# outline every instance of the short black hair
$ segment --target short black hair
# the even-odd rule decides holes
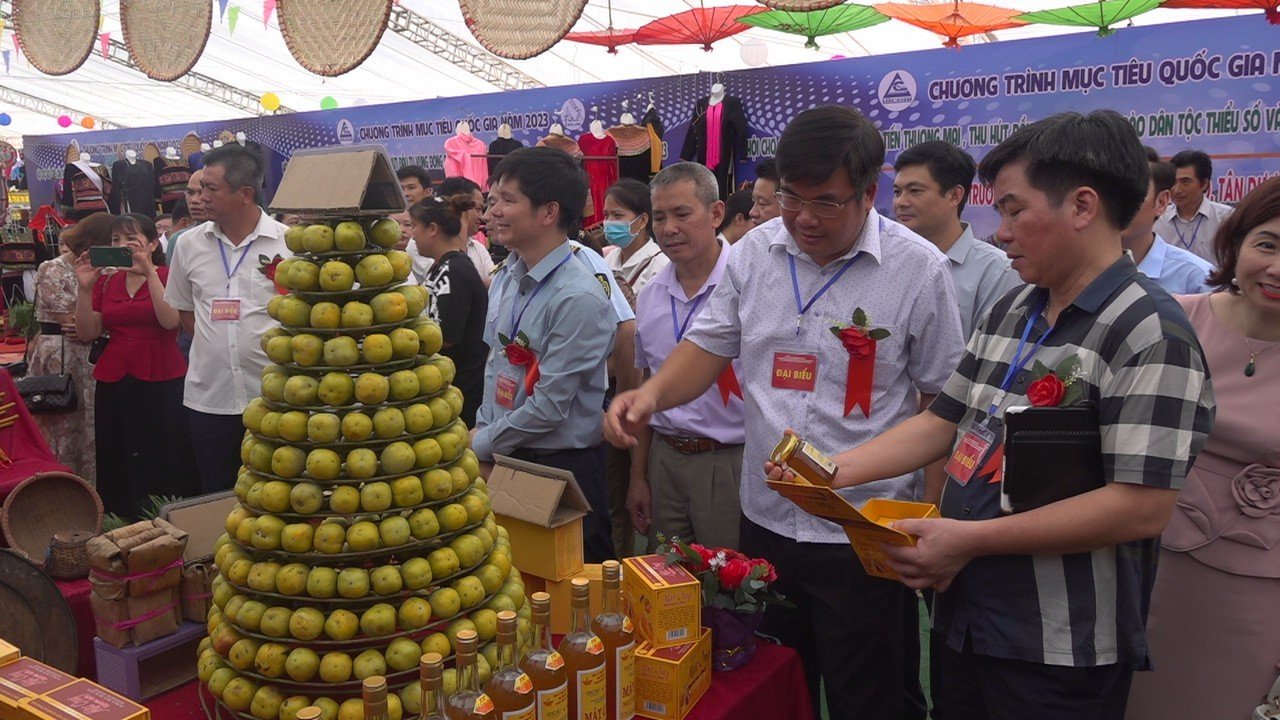
[[[653,236],[652,228],[653,218],[651,193],[648,185],[632,178],[623,178],[608,188],[604,197],[611,198],[636,215],[646,214],[646,238]],[[603,216],[604,208],[597,208],[597,214]]]
[[[1194,169],[1197,179],[1201,181],[1208,181],[1212,175],[1212,162],[1210,156],[1203,151],[1188,149],[1173,155],[1170,161],[1176,169],[1190,166]]]
[[[253,188],[256,199],[263,187],[264,173],[264,164],[260,153],[235,143],[230,143],[209,151],[204,155],[203,164],[205,168],[217,165],[222,167],[225,179],[232,191],[244,187]]]
[[[976,173],[977,165],[973,158],[965,151],[948,142],[942,141],[927,141],[908,148],[900,153],[894,164],[894,172],[900,172],[902,168],[920,165],[926,166],[930,175],[944,194],[957,185],[963,189],[963,195],[957,210],[957,215],[964,210],[968,200],[972,183]]]
[[[1171,190],[1176,181],[1176,171],[1174,167],[1171,163],[1162,161],[1154,161],[1149,163],[1153,185],[1157,195],[1162,192]]]
[[[1152,163],[1161,162],[1161,158],[1158,151],[1154,148],[1148,145],[1144,145],[1143,149],[1146,154],[1148,161]]]
[[[534,207],[540,207],[555,201],[559,206],[558,227],[569,236],[577,234],[588,191],[588,180],[585,172],[576,160],[562,150],[546,147],[531,147],[514,150],[501,160],[491,175],[491,179],[495,182],[511,179],[519,183],[521,193],[530,199]]]
[[[438,184],[434,189],[436,194],[446,197],[454,195],[465,195],[475,191],[479,191],[483,192],[478,184],[469,178],[458,176],[452,177],[447,177]]]
[[[876,183],[885,158],[885,145],[879,130],[857,110],[840,106],[828,105],[805,111],[796,116],[785,128],[778,142],[776,154],[777,165],[781,178],[788,182],[821,183],[842,169],[858,193],[862,193]]]
[[[191,217],[185,196],[177,200],[174,205],[172,212],[170,216],[173,223],[176,224],[182,220]]]
[[[777,163],[774,159],[768,159],[757,164],[755,169],[757,178],[768,180],[778,183],[780,179]]]
[[[396,170],[397,179],[402,180],[410,178],[416,178],[424,189],[432,188],[432,181],[430,176],[426,169],[418,165],[408,165]]]
[[[1136,132],[1124,117],[1112,110],[1098,110],[1085,115],[1075,112],[1059,113],[1026,126],[1013,134],[984,157],[977,170],[983,183],[990,187],[1003,167],[1019,160],[1026,162],[1026,176],[1031,186],[1046,194],[1054,204],[1060,205],[1069,190],[1086,185],[1097,193],[1108,220],[1116,228],[1127,227],[1146,198],[1150,180],[1149,164]]]
[[[747,218],[753,205],[752,190],[739,190],[730,195],[726,203],[725,217],[721,225],[718,229],[718,232],[723,232],[735,219],[739,214]]]

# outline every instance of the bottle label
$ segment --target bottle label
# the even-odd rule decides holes
[[[526,694],[532,691],[533,685],[531,678],[527,674],[522,672],[516,679],[513,685],[513,689],[520,694]]]
[[[605,666],[601,665],[595,669],[576,672],[577,706],[577,717],[573,720],[604,720],[607,716],[607,674]]]
[[[502,720],[538,720],[537,705],[532,705],[524,710],[514,711],[510,711],[502,713]]]
[[[833,475],[837,471],[837,467],[833,461],[820,451],[807,443],[801,445],[799,452],[823,470],[829,475]]]
[[[495,707],[490,697],[486,693],[481,693],[476,697],[473,709],[473,712],[478,715],[484,715],[493,712]]]
[[[547,690],[537,691],[537,715],[540,720],[568,720],[568,685],[566,681],[559,686]]]
[[[629,615],[623,615],[622,630],[626,633],[634,633],[634,625]]]
[[[594,655],[599,655],[603,653],[605,648],[602,640],[597,636],[593,636],[587,641],[585,648],[588,653]]]
[[[546,670],[557,670],[564,667],[564,660],[562,655],[556,651],[552,651],[546,656],[545,665]]]
[[[614,670],[615,674],[614,681],[617,689],[615,701],[614,716],[618,720],[629,720],[635,715],[635,645],[634,641],[616,649],[615,654]]]

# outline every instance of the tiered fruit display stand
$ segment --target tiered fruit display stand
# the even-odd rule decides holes
[[[282,293],[270,303],[269,314],[281,323],[261,339],[272,364],[262,374],[262,395],[244,411],[243,465],[234,489],[241,502],[226,519],[226,533],[216,543],[213,607],[208,618],[208,637],[199,650],[199,676],[210,717],[293,720],[298,710],[314,703],[327,719],[359,715],[360,680],[373,674],[387,677],[392,718],[419,714],[418,661],[425,651],[451,656],[459,630],[474,629],[484,644],[479,671],[484,679],[495,661],[496,612],[506,609],[521,615],[521,643],[530,641],[529,610],[504,530],[496,524],[465,423],[458,419],[463,396],[451,383],[456,371],[451,360],[438,354],[443,342],[438,325],[422,315],[428,299],[420,285],[401,285],[410,274],[409,255],[391,248],[401,235],[397,223],[385,218],[358,217],[314,222],[291,228],[285,239],[295,257],[276,263],[274,278]],[[446,672],[446,691],[457,682],[452,670]]]

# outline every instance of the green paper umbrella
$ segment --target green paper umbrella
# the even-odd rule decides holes
[[[1162,0],[1099,0],[1098,2],[1026,13],[1016,18],[1029,23],[1035,23],[1082,27],[1097,27],[1099,37],[1106,37],[1113,33],[1112,25],[1152,10],[1161,5]]]
[[[872,7],[853,4],[846,4],[826,9],[805,12],[769,11],[755,14],[740,18],[738,22],[767,29],[806,36],[806,48],[818,49],[815,37],[857,30],[887,22],[890,18]]]

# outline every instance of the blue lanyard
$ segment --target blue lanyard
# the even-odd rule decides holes
[[[245,259],[249,254],[249,250],[255,240],[250,240],[244,247],[243,251],[233,268],[229,263],[223,243],[218,239],[217,244],[219,250],[222,263],[227,277],[226,292],[230,295],[230,287],[232,279]]]
[[[994,414],[1011,385],[1014,378],[1026,365],[1053,332],[1054,327],[1051,325],[1024,356],[1023,352],[1036,318],[1042,313],[1047,303],[1047,297],[1036,305],[1028,317],[1017,348],[1001,383],[999,390],[992,403],[988,412],[989,416]]]
[[[1179,242],[1184,248],[1189,250],[1194,243],[1197,234],[1205,215],[1198,215],[1197,220],[1189,241],[1186,240],[1183,232],[1178,229],[1176,213],[1171,224],[1178,236]]]
[[[796,330],[796,335],[800,335],[801,323],[804,315],[820,297],[824,295],[857,260],[861,255],[857,255],[845,261],[841,268],[813,295],[807,303],[802,304],[802,297],[800,291],[795,259],[793,255],[788,253],[788,258],[795,302],[797,311]]]
[[[674,297],[670,297],[671,311],[671,315],[676,342],[679,343],[682,339],[691,321],[696,315],[698,307],[702,301],[710,291],[709,289],[708,292],[698,296],[693,303],[687,316],[682,324],[678,324],[677,319],[677,311]]]
[[[511,341],[515,342],[519,332],[519,328],[525,312],[533,300],[545,285],[564,264],[573,256],[571,252],[557,264],[542,280],[538,282],[520,310],[518,317],[516,313],[516,302],[513,301],[511,311],[512,321]]]

